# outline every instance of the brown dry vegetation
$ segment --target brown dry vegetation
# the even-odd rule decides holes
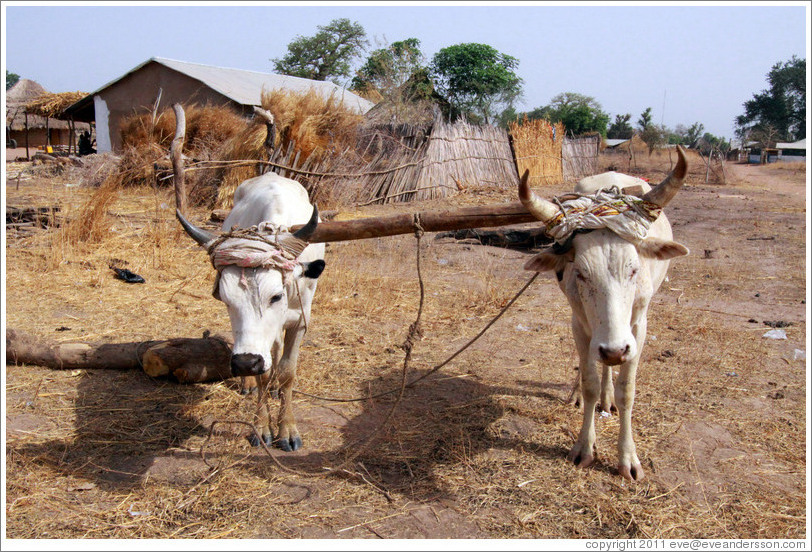
[[[649,478],[634,485],[619,478],[615,469],[617,417],[598,419],[598,463],[587,471],[574,468],[564,460],[580,426],[580,414],[566,403],[574,376],[575,355],[566,302],[550,277],[539,278],[495,327],[451,364],[407,393],[391,421],[351,467],[357,476],[314,477],[285,471],[247,443],[244,425],[220,425],[210,442],[206,437],[213,421],[250,419],[251,408],[231,382],[188,385],[151,379],[141,372],[59,371],[24,365],[5,368],[7,538],[587,538],[644,537],[804,538],[806,525],[806,365],[793,352],[806,349],[805,168],[730,166],[728,186],[705,185],[703,169],[694,157],[688,184],[667,211],[676,235],[693,253],[673,262],[670,277],[653,302],[639,379],[634,422],[637,446]],[[171,191],[146,187],[117,189],[104,201],[85,207],[93,189],[69,187],[69,176],[23,178],[17,191],[11,164],[5,190],[11,206],[59,205],[68,222],[63,228],[7,237],[6,313],[8,326],[60,341],[116,342],[183,337],[230,330],[225,308],[209,296],[214,274],[205,255],[181,232],[172,215]],[[298,389],[321,396],[356,397],[399,386],[403,342],[418,305],[413,236],[331,244],[301,356]],[[426,294],[422,340],[416,344],[410,377],[421,374],[456,350],[487,323],[530,276],[521,270],[526,253],[426,237],[421,255]],[[297,395],[296,408],[306,447],[298,453],[272,453],[287,467],[318,472],[336,464],[379,425],[392,405],[392,397],[357,403],[328,402]],[[374,206],[351,213],[358,216],[514,200],[511,192],[494,189],[429,203]],[[637,174],[659,181],[668,169],[667,156],[638,160]],[[121,259],[147,283],[131,286],[113,278],[107,264]],[[766,322],[785,321],[788,340],[765,340]],[[79,215],[92,217],[104,232],[87,231]],[[192,210],[196,222],[208,220],[207,210]]]

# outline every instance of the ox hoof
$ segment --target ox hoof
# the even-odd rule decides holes
[[[279,439],[275,441],[275,444],[282,450],[286,452],[292,452],[298,450],[304,445],[300,436],[296,436],[285,439]]]
[[[256,393],[259,389],[256,387],[244,387],[240,389],[239,393],[244,396],[248,395],[252,395]]]
[[[567,459],[575,465],[581,468],[586,468],[592,465],[595,459],[593,452],[584,453],[579,445],[578,444],[568,453]]]
[[[615,405],[610,403],[608,409],[603,407],[603,402],[596,407],[597,412],[601,414],[605,413],[608,415],[618,415],[618,410]]]
[[[640,464],[629,466],[620,465],[618,468],[619,474],[626,479],[630,481],[638,481],[642,480],[646,476]]]
[[[261,445],[260,441],[256,434],[252,434],[248,436],[249,443],[253,447],[260,447]],[[265,445],[272,446],[273,441],[273,437],[269,434],[263,434],[261,438]]]

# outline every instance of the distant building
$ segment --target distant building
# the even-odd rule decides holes
[[[760,164],[779,162],[806,161],[806,138],[798,141],[790,143],[786,142],[777,142],[774,148],[760,148],[757,142],[749,142],[748,159],[749,163]]]
[[[121,146],[120,124],[124,118],[134,114],[152,112],[157,102],[159,111],[174,104],[228,106],[247,116],[252,116],[254,106],[260,106],[262,93],[282,89],[305,93],[314,88],[326,97],[336,97],[346,106],[364,115],[371,107],[373,103],[330,82],[205,65],[155,57],[139,65],[124,75],[105,85],[68,108],[65,113],[77,121],[95,122],[97,147],[99,152],[120,150]]]
[[[28,111],[25,106],[42,95],[48,94],[47,90],[35,81],[27,79],[21,79],[6,92],[6,147],[19,148],[43,149],[49,145],[57,148],[66,147],[73,139],[68,121],[45,117]],[[90,128],[83,125],[82,128]]]
[[[780,142],[776,143],[777,155],[777,161],[784,161],[788,162],[795,161],[806,161],[806,138],[792,143]]]

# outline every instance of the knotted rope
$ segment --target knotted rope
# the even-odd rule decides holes
[[[635,196],[623,194],[617,186],[606,189],[602,189],[592,194],[571,193],[552,199],[558,205],[561,212],[546,222],[546,233],[560,245],[565,243],[576,231],[593,230],[603,228],[609,229],[621,237],[633,243],[638,243],[647,237],[650,226],[660,215],[663,210],[660,206]]]

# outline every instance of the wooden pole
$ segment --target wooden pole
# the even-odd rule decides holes
[[[536,218],[519,202],[512,203],[463,208],[452,211],[427,211],[410,214],[409,213],[345,221],[336,221],[320,222],[312,237],[307,240],[312,243],[331,242],[382,237],[412,233],[415,229],[415,219],[419,221],[421,227],[428,232],[433,232],[485,227],[493,227],[535,222]],[[292,231],[299,229],[302,225],[291,226]]]
[[[171,144],[171,156],[174,174],[176,207],[184,216],[187,212],[186,208],[187,200],[186,196],[184,166],[182,156],[182,150],[185,137],[185,112],[180,104],[176,103],[173,107],[176,118],[176,130],[174,138]]]
[[[26,160],[30,160],[29,145],[29,132],[28,115],[27,111],[24,112],[25,124],[25,142],[26,156]]]

